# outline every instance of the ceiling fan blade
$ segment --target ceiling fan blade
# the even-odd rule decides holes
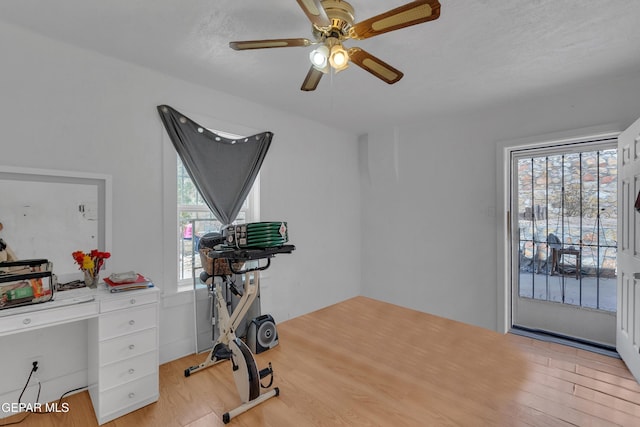
[[[390,65],[360,48],[355,47],[348,50],[348,54],[351,61],[366,71],[367,71],[389,84],[393,84],[400,80],[403,76],[403,73]]]
[[[305,38],[294,38],[292,39],[276,39],[264,40],[242,41],[234,41],[229,43],[230,47],[235,50],[243,50],[256,49],[271,48],[292,47],[305,46],[309,46],[313,44],[311,41]]]
[[[317,27],[327,27],[331,25],[331,21],[328,17],[324,8],[322,5],[320,0],[296,0],[305,13],[310,21]]]
[[[368,19],[353,25],[349,32],[349,37],[355,39],[364,39],[395,30],[418,24],[437,19],[440,15],[440,3],[436,0],[417,0]]]
[[[315,90],[318,84],[324,73],[318,70],[312,66],[306,76],[301,87],[301,90],[306,91],[311,91]]]

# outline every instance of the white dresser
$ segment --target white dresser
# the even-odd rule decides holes
[[[159,291],[155,288],[112,294],[100,287],[96,298],[99,303],[99,316],[89,319],[88,379],[89,391],[98,422],[102,424],[156,401],[159,397],[158,369],[159,365],[158,340],[159,311],[158,307]]]

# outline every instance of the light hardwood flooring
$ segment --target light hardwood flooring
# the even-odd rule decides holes
[[[309,426],[516,426],[640,426],[640,388],[621,360],[573,348],[514,335],[505,335],[363,297],[358,297],[279,324],[280,345],[257,356],[259,369],[271,361],[275,372],[274,383],[282,393],[232,420],[230,426],[304,427]],[[228,361],[184,378],[183,369],[202,361],[205,355],[192,355],[160,366],[160,401],[106,424],[110,427],[183,426],[191,427],[222,426],[221,414],[240,404]],[[21,426],[89,427],[97,425],[88,394],[84,392],[66,398],[71,410],[67,414],[31,415]],[[20,419],[23,414],[0,420],[0,424]]]

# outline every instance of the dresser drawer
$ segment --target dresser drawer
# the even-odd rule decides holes
[[[107,339],[138,331],[145,329],[156,327],[157,323],[157,304],[152,304],[143,306],[139,308],[109,312],[100,316],[99,325],[99,336],[101,341]]]
[[[100,309],[102,313],[138,306],[151,303],[156,303],[158,300],[158,293],[154,288],[153,290],[143,291],[132,291],[123,296],[114,297],[114,296],[105,297],[101,302]]]
[[[100,342],[99,347],[99,353],[101,357],[101,365],[107,364],[152,351],[157,349],[157,328],[152,328]]]
[[[102,393],[100,397],[100,402],[101,414],[105,416],[116,411],[120,411],[124,408],[130,407],[142,401],[158,395],[159,386],[157,374],[153,374],[111,389]]]
[[[158,367],[157,352],[153,351],[144,354],[101,367],[99,377],[99,390],[103,391],[130,381],[133,381],[151,374],[158,375]]]
[[[34,310],[27,312],[20,312],[15,314],[9,309],[3,311],[0,317],[0,336],[25,330],[35,329],[87,318],[95,316],[98,310],[98,304],[94,302],[81,303],[58,308],[49,308],[55,307],[56,301],[52,301],[33,306]]]

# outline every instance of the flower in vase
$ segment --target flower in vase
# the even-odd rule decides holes
[[[106,259],[110,258],[111,254],[108,252],[103,252],[95,249],[87,253],[80,251],[76,251],[71,254],[73,258],[79,266],[79,269],[92,278],[96,278],[103,266]]]

